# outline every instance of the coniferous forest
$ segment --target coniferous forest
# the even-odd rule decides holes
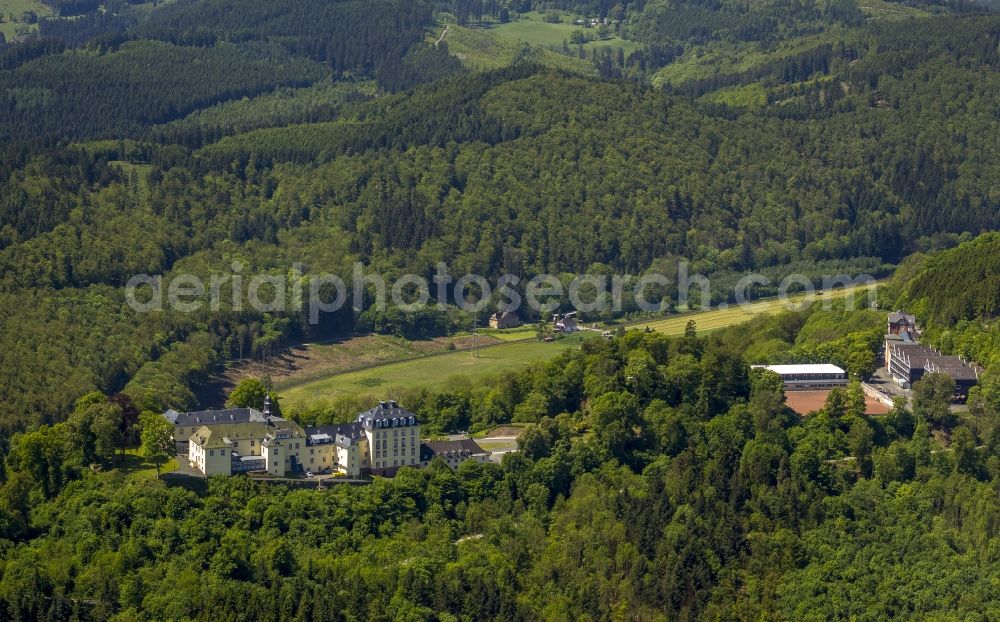
[[[7,620],[890,620],[989,620],[999,618],[1000,497],[1000,152],[1000,19],[996,2],[967,0],[849,0],[745,3],[728,0],[107,0],[46,0],[15,11],[0,0],[0,471],[0,618]],[[536,276],[593,273],[676,278],[679,264],[711,279],[711,302],[733,304],[733,285],[743,275],[869,274],[882,280],[877,310],[811,306],[716,330],[670,335],[624,328],[644,316],[633,299],[600,319],[623,328],[486,382],[410,388],[398,397],[433,436],[519,425],[518,450],[496,462],[409,469],[367,485],[304,489],[238,477],[179,480],[141,469],[144,421],[168,409],[194,410],[217,375],[300,344],[382,332],[424,341],[485,325],[494,306],[472,315],[453,309],[376,309],[368,298],[312,323],[302,309],[264,312],[232,306],[137,313],[126,304],[126,285],[135,274],[208,276],[232,270],[286,277],[290,266],[349,279],[357,262],[390,279],[408,273],[430,278],[441,261],[455,274]],[[868,417],[860,383],[879,363],[887,308],[916,313],[929,345],[978,362],[984,372],[963,410],[950,409],[942,378],[931,377],[885,415]],[[780,378],[749,365],[832,361],[852,374],[816,414],[801,418],[786,405]],[[370,402],[345,400],[282,412],[305,425],[350,421]],[[664,288],[661,307],[677,312],[677,293]]]

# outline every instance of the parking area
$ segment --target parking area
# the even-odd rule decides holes
[[[912,391],[901,387],[894,381],[886,368],[880,366],[866,384],[887,397],[891,400],[898,396],[906,398],[909,407],[912,397]]]

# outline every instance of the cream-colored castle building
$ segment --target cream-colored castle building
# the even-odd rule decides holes
[[[303,428],[300,424],[270,415],[270,402],[266,399],[263,412],[245,409],[180,414],[170,410],[163,415],[174,423],[179,453],[185,448],[190,465],[204,475],[228,475],[245,472],[265,472],[278,477],[295,474],[339,472],[349,477],[358,477],[365,474],[391,476],[402,466],[421,467],[420,425],[415,415],[392,401],[385,401],[358,416],[356,421],[346,424]]]

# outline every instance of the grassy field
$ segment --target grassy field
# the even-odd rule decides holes
[[[450,351],[452,345],[457,350],[470,349],[474,341],[470,334],[461,334],[424,340],[408,340],[400,337],[372,334],[328,342],[299,344],[278,356],[273,357],[265,363],[258,361],[246,362],[228,369],[226,386],[231,387],[245,377],[269,376],[279,389],[289,388],[336,374]],[[479,335],[475,341],[481,347],[501,343],[505,340],[489,335]]]
[[[34,12],[39,18],[51,15],[52,11],[49,7],[35,0],[0,0],[0,30],[9,41],[23,29],[31,31],[37,30],[37,24],[21,23],[22,15],[27,12]]]
[[[842,298],[851,293],[855,294],[855,303],[859,306],[866,304],[867,300],[863,295],[868,287],[856,287],[848,289],[841,289],[825,293],[821,296],[814,295],[810,296],[798,295],[790,296],[788,300],[770,299],[758,301],[742,306],[719,308],[703,312],[685,313],[663,319],[633,325],[633,327],[642,328],[648,327],[655,331],[670,335],[682,334],[685,330],[688,321],[695,320],[698,332],[705,332],[742,323],[764,314],[772,314],[787,310],[792,310],[807,303]]]
[[[519,55],[523,54],[526,43],[513,39],[500,36],[495,28],[468,28],[450,24],[446,40],[449,51],[466,65],[472,68],[485,70],[503,68],[511,65]],[[548,67],[588,75],[597,73],[592,63],[541,47],[533,46],[528,51],[528,60]],[[436,31],[430,38],[436,41],[439,35]]]
[[[606,40],[593,40],[582,45],[588,59],[582,60],[576,56],[578,45],[569,44],[572,55],[563,54],[563,41],[568,43],[573,32],[579,29],[596,37],[596,29],[588,29],[572,23],[576,16],[565,14],[562,23],[550,23],[543,21],[543,13],[531,12],[521,14],[518,19],[504,24],[487,21],[482,24],[464,27],[450,24],[445,38],[450,52],[468,66],[479,69],[494,69],[508,66],[528,49],[530,60],[546,66],[577,73],[594,74],[595,70],[589,58],[590,51],[608,47],[615,52],[621,47],[627,56],[639,47],[637,43],[614,36]],[[428,42],[433,43],[444,29],[443,24],[429,35]]]
[[[501,330],[485,329],[480,329],[480,334],[502,341],[516,341],[533,338],[536,333],[535,325],[527,325],[512,329]]]
[[[277,384],[283,403],[295,407],[313,406],[340,396],[367,395],[389,396],[401,389],[420,387],[434,389],[480,384],[504,372],[521,369],[528,364],[550,358],[567,348],[577,346],[586,338],[594,337],[596,333],[587,331],[552,343],[543,343],[532,339],[533,329],[521,329],[508,335],[525,334],[527,338],[484,348],[476,359],[469,351],[460,351],[377,365],[364,369],[339,373],[292,385]],[[719,308],[702,312],[683,313],[666,318],[632,324],[629,328],[642,330],[647,328],[669,335],[683,334],[689,320],[695,321],[698,332],[706,332],[742,323],[764,314],[774,314],[792,306],[840,298],[854,292],[858,306],[867,304],[863,294],[868,288],[863,286],[827,292],[822,296],[793,295],[785,301],[774,299],[758,301],[741,307]]]
[[[859,7],[865,14],[877,19],[899,20],[914,17],[928,17],[933,15],[927,11],[920,9],[882,0],[860,0],[858,3]]]
[[[767,103],[767,90],[761,85],[757,83],[752,84],[729,87],[705,95],[702,99],[715,103],[724,104],[732,108],[741,108],[749,110],[759,110],[765,107]]]
[[[583,340],[582,334],[547,343],[531,339],[507,343],[481,349],[477,358],[469,351],[460,351],[375,366],[370,368],[333,375],[323,379],[280,390],[283,404],[300,407],[314,404],[344,395],[363,395],[368,394],[391,395],[396,389],[418,387],[437,389],[468,383],[477,384],[504,372],[520,369],[530,363],[551,358],[566,349],[580,345]]]
[[[146,461],[137,448],[131,448],[126,450],[125,459],[124,463],[120,462],[121,456],[116,456],[114,468],[122,472],[130,479],[135,480],[150,480],[155,479],[157,475],[155,465]],[[172,458],[161,465],[160,474],[167,473],[176,469],[178,465],[176,459]]]
[[[714,42],[692,49],[677,60],[657,71],[651,80],[654,86],[660,87],[666,84],[679,85],[690,80],[706,78],[719,74],[729,74],[742,72],[779,59],[812,49],[827,43],[835,43],[843,34],[843,29],[832,28],[824,32],[804,36],[783,41],[775,50],[765,50],[757,43],[742,43],[737,45],[729,42]]]
[[[563,14],[561,23],[544,22],[544,14],[537,12],[521,13],[518,19],[502,24],[495,24],[490,30],[505,39],[550,47],[562,48],[563,41],[568,42],[574,31],[579,30],[594,36],[595,40],[583,44],[585,52],[610,46],[614,51],[621,47],[627,56],[638,48],[638,44],[632,41],[622,39],[615,35],[605,40],[596,40],[596,29],[573,24],[573,20],[580,16],[569,14]],[[575,50],[576,46],[570,43],[570,48]]]

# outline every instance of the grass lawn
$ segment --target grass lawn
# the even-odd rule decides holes
[[[727,105],[732,108],[743,108],[749,110],[759,110],[765,107],[767,103],[767,91],[763,86],[757,83],[735,86],[715,91],[704,96],[704,100]]]
[[[766,299],[743,306],[699,312],[684,313],[662,319],[636,324],[632,327],[643,329],[647,326],[655,331],[670,335],[676,335],[684,333],[688,321],[694,320],[699,333],[743,323],[761,315],[778,313],[787,309],[785,302],[778,299]],[[790,296],[787,302],[791,305],[800,305],[806,303],[842,298],[851,293],[855,293],[855,304],[859,306],[866,304],[864,293],[868,290],[865,286],[826,291],[822,296],[813,295],[809,296],[801,294]]]
[[[896,20],[914,17],[928,17],[933,15],[930,12],[920,9],[882,0],[860,0],[858,3],[859,8],[867,15],[877,19]]]
[[[578,346],[585,338],[593,338],[597,333],[586,331],[551,343],[539,342],[531,338],[503,343],[481,349],[477,359],[468,351],[451,352],[373,366],[369,368],[339,373],[279,389],[284,404],[296,407],[314,406],[340,396],[374,395],[381,397],[391,396],[400,389],[421,388],[436,390],[472,384],[481,384],[502,373],[522,369],[528,364],[549,359],[568,348]],[[706,332],[742,323],[764,314],[773,314],[786,309],[785,300],[767,299],[739,307],[678,314],[670,317],[632,324],[629,328],[642,330],[646,327],[668,335],[682,334],[689,320],[695,320],[698,332]],[[789,297],[787,304],[798,305],[843,297],[852,292],[856,293],[856,304],[864,305],[866,286],[827,292],[822,296],[800,294]]]
[[[535,325],[526,325],[517,328],[501,330],[487,329],[480,329],[479,333],[501,341],[516,341],[535,338],[536,332]]]
[[[367,369],[337,374],[281,391],[283,404],[299,407],[310,405],[346,395],[388,395],[395,389],[419,387],[439,389],[464,383],[481,383],[496,375],[519,369],[533,362],[549,359],[566,349],[578,346],[583,340],[583,335],[575,335],[550,343],[538,342],[533,339],[512,342],[485,348],[475,358],[470,351],[453,352],[381,365]]]
[[[9,42],[15,36],[19,28],[27,28],[32,31],[37,30],[37,24],[31,25],[20,22],[22,14],[30,11],[35,13],[39,18],[52,15],[52,11],[49,7],[36,0],[0,0],[0,30]],[[10,15],[13,15],[14,21],[10,21]]]
[[[720,74],[727,74],[743,72],[774,61],[806,51],[827,43],[835,43],[843,34],[843,30],[835,26],[826,31],[790,39],[783,41],[773,50],[764,50],[758,42],[734,43],[717,41],[693,48],[678,59],[657,71],[652,78],[653,86],[660,87],[666,84],[679,85],[690,80],[707,78]]]
[[[482,439],[476,441],[479,446],[488,451],[495,452],[501,451],[502,452],[517,450],[517,441],[506,439],[501,440],[493,439]]]
[[[114,467],[122,472],[130,479],[145,480],[151,480],[156,478],[156,470],[155,465],[147,462],[140,452],[138,448],[126,449],[124,465],[119,461],[121,457],[120,454],[116,457],[116,461]],[[161,466],[160,471],[161,475],[168,472],[175,470],[178,466],[175,458],[170,458]]]
[[[580,16],[569,14],[563,14],[561,23],[544,22],[544,14],[539,12],[521,13],[518,18],[505,24],[494,24],[490,30],[505,39],[550,47],[561,48],[564,41],[569,42],[572,32],[579,30],[594,36],[595,40],[586,43],[583,47],[588,53],[593,49],[609,47],[616,51],[620,46],[624,51],[626,57],[640,46],[636,42],[622,39],[615,35],[605,40],[596,40],[597,29],[573,24],[573,20]],[[576,50],[576,45],[570,44],[572,50]]]
[[[525,42],[501,36],[495,28],[470,28],[450,25],[446,40],[450,53],[471,68],[483,70],[495,69],[510,66],[521,52]],[[530,50],[530,60],[544,66],[580,74],[593,75],[596,71],[590,61],[586,61],[544,48],[535,47]],[[440,32],[434,31],[428,39],[430,44],[437,40]]]
[[[313,343],[303,344],[269,361],[267,365],[254,364],[232,369],[230,375],[231,384],[235,385],[242,377],[251,376],[270,375],[278,390],[282,390],[335,374],[408,359],[414,359],[437,353],[447,352],[450,344],[459,350],[472,348],[473,337],[466,333],[426,340],[411,341],[403,338],[385,335],[368,335],[325,343]],[[474,341],[480,347],[491,345],[504,341],[499,334],[479,334]]]

